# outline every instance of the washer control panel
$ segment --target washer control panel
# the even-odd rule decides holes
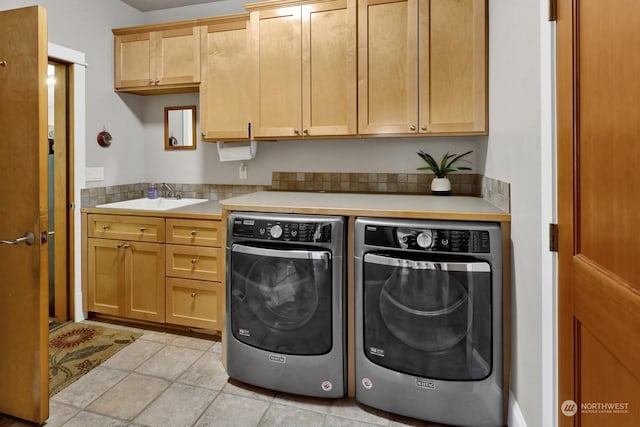
[[[387,248],[396,248],[414,250],[441,252],[470,253],[490,253],[490,238],[489,231],[481,230],[455,230],[434,228],[430,229],[405,228],[397,227],[367,225],[365,229],[365,244]]]
[[[322,242],[330,243],[331,239],[332,225],[327,223],[265,220],[238,217],[234,219],[232,232],[233,236],[257,239],[262,240],[285,241],[306,242]]]

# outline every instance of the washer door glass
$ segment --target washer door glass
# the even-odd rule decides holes
[[[364,349],[367,357],[374,363],[398,371],[417,376],[447,380],[478,380],[486,377],[491,373],[492,324],[490,266],[485,261],[435,262],[419,258],[400,258],[385,254],[366,254],[364,258]]]
[[[258,247],[236,244],[232,246],[231,264],[230,299],[230,313],[232,330],[235,338],[245,343],[265,350],[289,354],[312,355],[329,353],[332,345],[331,330],[332,322],[331,309],[332,273],[331,252],[320,249],[286,249]]]

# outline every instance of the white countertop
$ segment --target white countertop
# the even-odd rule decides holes
[[[244,210],[253,211],[348,215],[367,215],[389,217],[422,218],[463,219],[489,221],[510,221],[510,215],[479,197],[461,196],[447,196],[384,194],[305,192],[262,191],[223,200],[219,202],[225,210],[232,211]]]

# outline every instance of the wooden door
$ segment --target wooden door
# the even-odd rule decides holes
[[[487,33],[486,0],[437,1],[419,0],[419,80],[420,101],[419,108],[419,132],[438,133],[487,133]]]
[[[225,141],[232,139],[248,139],[250,117],[248,91],[248,40],[247,36],[248,14],[241,14],[235,16],[222,19],[218,22],[203,26],[201,30],[202,50],[200,97],[200,126],[203,139],[216,141],[220,140]]]
[[[43,423],[48,417],[48,268],[47,245],[40,243],[40,231],[47,231],[47,160],[48,152],[47,129],[47,34],[46,9],[37,6],[0,12],[0,130],[0,158],[4,162],[0,172],[0,239],[12,241],[30,231],[36,237],[32,246],[22,243],[14,245],[0,244],[0,338],[3,347],[0,353],[0,412],[37,423]]]
[[[256,137],[302,137],[301,78],[301,6],[272,9],[261,9],[250,12],[250,57],[252,74],[251,95],[253,99],[252,118],[252,135]]]
[[[640,204],[640,143],[640,111],[638,107],[640,96],[640,3],[635,0],[618,0],[607,2],[592,0],[559,0],[558,5],[558,145],[559,285],[559,387],[558,418],[561,426],[640,426],[640,242],[638,235]]]
[[[303,136],[324,136],[354,135],[357,131],[357,94],[356,27],[356,9],[355,0],[338,0],[302,6],[302,80]]]
[[[126,242],[122,248],[125,253],[124,274],[125,281],[124,286],[125,291],[124,298],[124,310],[123,315],[130,318],[159,322],[164,322],[165,316],[165,272],[164,268],[165,260],[165,253],[164,244],[140,242]]]
[[[151,64],[151,74],[156,78],[156,85],[174,85],[200,83],[200,26],[157,31],[151,34],[153,46]]]
[[[358,109],[358,126],[360,134],[400,134],[417,132],[418,121],[418,46],[417,21],[418,5],[417,0],[358,0],[358,7]]]
[[[88,302],[88,310],[92,312],[114,315],[121,315],[123,309],[124,291],[124,259],[123,242],[116,240],[89,238],[88,243],[87,267],[88,290],[87,294]]]
[[[151,74],[151,54],[152,48],[151,33],[147,32],[115,36],[115,89],[150,86],[156,84],[154,75]]]

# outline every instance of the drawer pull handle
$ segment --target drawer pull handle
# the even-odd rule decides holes
[[[106,224],[102,226],[103,231],[104,230],[106,230],[110,229],[110,225],[108,224]]]
[[[141,227],[140,230],[141,233],[144,233],[147,229],[148,228]]]
[[[193,298],[194,298],[198,295],[196,294],[198,293],[194,292],[189,295]]]
[[[195,259],[194,257],[191,261],[192,264],[195,264],[197,261],[196,257]]]
[[[195,236],[197,234],[197,230],[193,230],[189,233],[193,236]]]

